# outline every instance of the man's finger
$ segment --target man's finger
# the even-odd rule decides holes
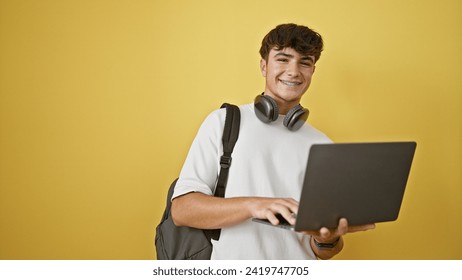
[[[368,224],[364,225],[350,226],[348,228],[348,232],[351,233],[359,231],[364,231],[368,230],[375,229],[375,224]]]

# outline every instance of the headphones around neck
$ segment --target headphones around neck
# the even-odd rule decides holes
[[[255,113],[258,119],[265,123],[269,123],[274,121],[278,118],[279,114],[279,110],[277,104],[275,100],[269,96],[262,94],[256,97],[254,103]],[[290,131],[296,131],[304,124],[307,119],[309,114],[309,109],[303,108],[300,104],[290,109],[284,118],[283,123]]]

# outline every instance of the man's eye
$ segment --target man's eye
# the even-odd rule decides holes
[[[285,59],[284,59],[280,58],[282,59],[277,59],[277,61],[282,62],[286,62],[289,60]]]

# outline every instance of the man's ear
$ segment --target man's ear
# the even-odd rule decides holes
[[[262,58],[260,61],[260,66],[261,72],[263,77],[266,77],[266,65],[267,65],[266,61]]]

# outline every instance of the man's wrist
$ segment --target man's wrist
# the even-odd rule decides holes
[[[341,238],[342,237],[339,237],[335,240],[332,242],[321,242],[317,241],[314,237],[312,237],[314,245],[319,249],[322,250],[327,250],[335,248],[338,244]]]

